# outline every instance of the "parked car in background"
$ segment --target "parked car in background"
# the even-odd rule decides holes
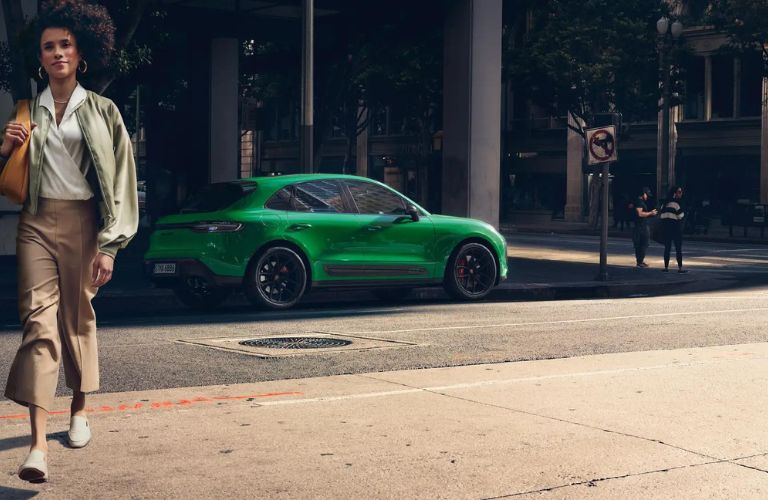
[[[506,241],[492,226],[477,220],[431,214],[406,197],[385,185],[367,178],[345,175],[305,174],[254,178],[208,185],[190,199],[177,214],[161,217],[155,226],[145,258],[146,271],[157,286],[173,288],[180,299],[191,308],[209,308],[220,304],[234,289],[241,288],[253,303],[266,308],[283,309],[294,306],[312,288],[367,288],[384,299],[403,298],[415,287],[441,285],[455,298],[467,300],[483,299],[507,274]]]

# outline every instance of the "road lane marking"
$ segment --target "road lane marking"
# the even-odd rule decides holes
[[[122,412],[149,409],[153,410],[174,408],[179,407],[188,407],[194,404],[217,402],[231,400],[244,400],[262,398],[290,396],[302,396],[303,392],[276,392],[272,393],[263,393],[247,395],[231,396],[212,396],[210,397],[200,396],[174,401],[168,401],[140,402],[132,404],[104,405],[94,408],[86,408],[85,413],[103,413]],[[10,414],[8,415],[0,415],[0,421],[5,420],[12,420],[29,419],[29,414]],[[67,415],[71,412],[68,410],[57,410],[49,412],[50,416]]]
[[[673,363],[640,367],[619,368],[615,369],[533,376],[505,379],[498,379],[456,384],[421,387],[411,387],[397,390],[360,393],[336,396],[323,396],[301,399],[289,399],[278,401],[267,401],[258,404],[261,406],[281,406],[363,399],[394,396],[428,392],[439,393],[449,391],[478,388],[497,385],[503,385],[571,378],[613,375],[635,372],[701,366],[725,362],[744,361],[744,359],[714,359],[681,363]],[[364,378],[384,382],[392,383],[408,387],[407,383],[389,380],[385,376],[365,375]],[[764,359],[762,358],[749,358],[749,360]]]
[[[421,387],[409,387],[406,383],[387,379],[385,374],[354,375],[358,377],[407,387],[403,389],[350,394],[335,396],[321,396],[310,398],[262,401],[258,402],[258,406],[280,406],[364,399],[422,393],[439,393],[449,391],[478,388],[499,385],[506,385],[562,379],[614,375],[637,372],[685,368],[724,363],[763,360],[761,356],[746,358],[721,358],[680,363],[676,362],[656,365],[576,372],[497,379],[452,384]],[[87,413],[108,413],[147,409],[164,409],[188,407],[194,404],[232,400],[241,401],[250,399],[289,396],[299,397],[304,396],[304,392],[275,392],[236,396],[196,397],[174,401],[156,401],[149,403],[120,404],[116,406],[104,405],[97,408],[86,408]],[[28,419],[28,414],[15,414],[11,415],[0,415],[0,420],[15,420]],[[48,413],[53,416],[70,414],[69,410],[59,410]]]
[[[481,324],[407,329],[391,330],[379,330],[336,332],[323,331],[322,333],[338,335],[349,335],[356,334],[360,335],[369,334],[404,333],[432,331],[440,331],[481,328],[532,326],[567,324],[610,321],[633,319],[644,319],[658,317],[693,316],[733,313],[756,312],[768,312],[768,307],[761,308],[752,308],[691,312],[679,312],[638,315],[613,316],[609,317],[576,319],[536,322]]]

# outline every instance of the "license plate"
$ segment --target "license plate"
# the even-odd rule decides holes
[[[176,263],[154,263],[153,274],[158,275],[172,275],[176,273]]]

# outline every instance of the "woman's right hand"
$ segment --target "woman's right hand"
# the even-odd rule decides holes
[[[6,125],[4,129],[2,146],[0,146],[0,155],[5,156],[10,156],[14,149],[22,144],[28,137],[31,131],[26,128],[22,123],[11,121]],[[37,125],[33,123],[31,126],[32,131]]]

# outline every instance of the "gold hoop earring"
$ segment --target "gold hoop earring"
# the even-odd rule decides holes
[[[44,80],[43,71],[43,70],[41,65],[38,70],[38,75],[40,80]]]
[[[83,59],[81,59],[80,63],[82,63],[84,67],[82,68],[80,68],[80,64],[78,64],[78,68],[82,74],[85,74],[87,71],[88,67],[87,62]]]

